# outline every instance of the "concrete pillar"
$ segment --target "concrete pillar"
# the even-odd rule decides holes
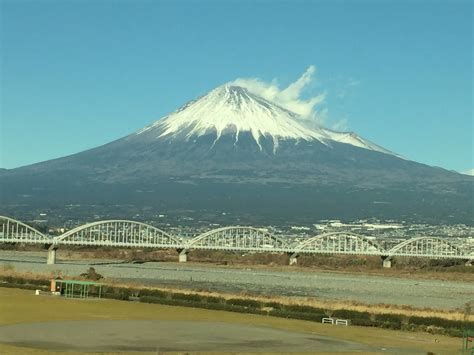
[[[391,268],[391,260],[385,259],[387,260],[383,260],[383,268]]]
[[[289,265],[296,265],[297,263],[297,258],[300,256],[296,253],[288,253],[289,259]]]
[[[51,245],[48,249],[47,264],[50,265],[54,265],[56,262],[56,256],[57,246],[53,245]]]
[[[382,260],[383,268],[391,268],[391,260],[387,257],[382,257]]]
[[[179,257],[179,262],[187,262],[187,255],[189,252],[189,250],[185,249],[178,249]]]

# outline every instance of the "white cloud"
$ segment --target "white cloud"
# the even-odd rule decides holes
[[[270,83],[257,78],[239,78],[232,82],[233,84],[244,87],[251,92],[264,98],[300,115],[305,119],[311,119],[321,124],[327,119],[327,109],[323,107],[326,97],[326,93],[321,93],[306,99],[300,98],[309,85],[314,82],[314,75],[317,69],[312,65],[307,68],[302,76],[285,88],[280,88],[275,78]]]
[[[471,169],[462,173],[463,174],[467,175],[474,176],[474,168],[472,169]]]
[[[344,119],[341,119],[335,123],[331,125],[331,129],[337,131],[346,131],[348,128],[348,122],[346,118],[342,118]]]
[[[336,96],[339,99],[343,99],[349,94],[357,87],[360,85],[360,81],[353,78],[349,78],[344,84],[337,89]]]

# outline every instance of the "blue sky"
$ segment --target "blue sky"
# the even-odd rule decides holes
[[[315,78],[302,94],[310,97],[323,92],[327,95],[322,107],[328,110],[325,125],[342,127],[415,161],[461,171],[473,168],[472,79],[472,3],[468,1],[183,1],[1,1],[1,120],[0,167],[11,168],[70,154],[103,144],[128,134],[174,110],[186,102],[223,83],[240,78],[258,78],[268,82],[275,79],[282,88],[297,79],[312,64],[316,69]]]

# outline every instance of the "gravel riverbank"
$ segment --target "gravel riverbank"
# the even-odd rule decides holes
[[[77,276],[85,271],[90,265],[105,277],[157,286],[170,286],[193,289],[201,289],[220,292],[245,292],[261,295],[296,296],[301,297],[316,297],[322,299],[354,301],[372,304],[382,303],[386,304],[407,305],[419,308],[448,309],[462,308],[466,302],[474,300],[474,284],[467,282],[411,279],[366,275],[360,275],[323,272],[311,272],[279,271],[222,266],[153,262],[140,264],[124,263],[108,260],[61,261],[54,265],[45,265],[46,253],[4,251],[0,251],[0,267],[12,268],[20,272],[29,272],[46,273],[60,270],[64,276]]]

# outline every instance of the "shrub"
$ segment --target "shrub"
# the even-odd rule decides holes
[[[224,303],[224,299],[217,297],[210,296],[207,296],[203,297],[204,301],[208,303],[213,303],[215,304]]]
[[[446,328],[452,328],[461,329],[465,327],[474,327],[474,322],[470,322],[451,320],[433,317],[409,317],[409,323],[417,325],[436,326]]]
[[[245,307],[250,308],[256,309],[261,307],[261,303],[257,301],[253,300],[245,299],[228,299],[227,301],[226,299],[226,304]]]
[[[267,307],[275,309],[282,309],[283,307],[283,305],[279,303],[275,302],[268,302],[263,304],[263,307]]]
[[[34,290],[39,289],[43,291],[49,291],[49,285],[35,285],[29,284],[23,283],[25,284],[20,285],[16,283],[10,283],[2,282],[4,283],[0,283],[0,287],[9,288],[17,288],[30,290]]]
[[[37,279],[33,279],[31,280],[27,280],[28,284],[35,285],[43,285],[48,286],[50,285],[50,281],[48,280]]]
[[[84,273],[80,274],[80,277],[90,280],[97,281],[103,278],[104,277],[100,274],[96,272],[95,268],[91,267]]]
[[[384,322],[379,321],[375,321],[378,327],[389,329],[398,330],[402,329],[402,324],[398,322],[394,322],[382,321]]]
[[[119,300],[123,300],[121,295],[117,293],[112,292],[108,292],[104,293],[104,291],[101,295],[102,298],[113,299]]]
[[[200,295],[196,294],[189,294],[173,293],[172,295],[171,293],[171,298],[175,300],[180,300],[196,302],[202,302],[202,298]]]
[[[162,303],[163,301],[163,299],[162,298],[158,298],[150,296],[144,296],[140,297],[139,301],[143,303]]]
[[[323,309],[311,307],[312,306],[296,305],[283,305],[284,309],[291,312],[306,313],[319,313],[324,314],[325,312]]]
[[[389,314],[377,314],[379,315],[375,315],[375,321],[380,324],[380,326],[384,328],[395,329],[401,329],[402,327],[402,320],[403,316],[399,315]]]
[[[333,313],[333,317],[347,319],[351,320],[358,319],[370,319],[370,314],[367,312],[361,312],[353,310],[346,310],[342,309],[344,310],[335,310]]]
[[[129,289],[116,287],[103,287],[102,290],[102,297],[105,298],[109,298],[121,300],[128,300],[131,292]]]
[[[150,289],[140,289],[139,291],[138,289],[138,294],[140,297],[145,296],[149,296],[161,298],[167,298],[169,294],[170,293],[165,292],[165,291]]]
[[[232,305],[228,304],[218,303],[206,303],[194,301],[179,299],[167,299],[148,296],[140,297],[140,302],[149,303],[154,303],[166,305],[177,306],[200,308],[227,311],[243,313],[256,313],[260,314],[260,311],[239,306]]]
[[[470,328],[474,327],[474,322],[470,322],[451,320],[433,317],[409,317],[409,326],[410,326],[418,330],[427,331],[446,334],[453,336],[462,336],[462,331],[466,328]]]
[[[360,326],[373,327],[377,327],[381,326],[381,322],[367,318],[353,318],[355,319],[350,319],[352,325]]]

